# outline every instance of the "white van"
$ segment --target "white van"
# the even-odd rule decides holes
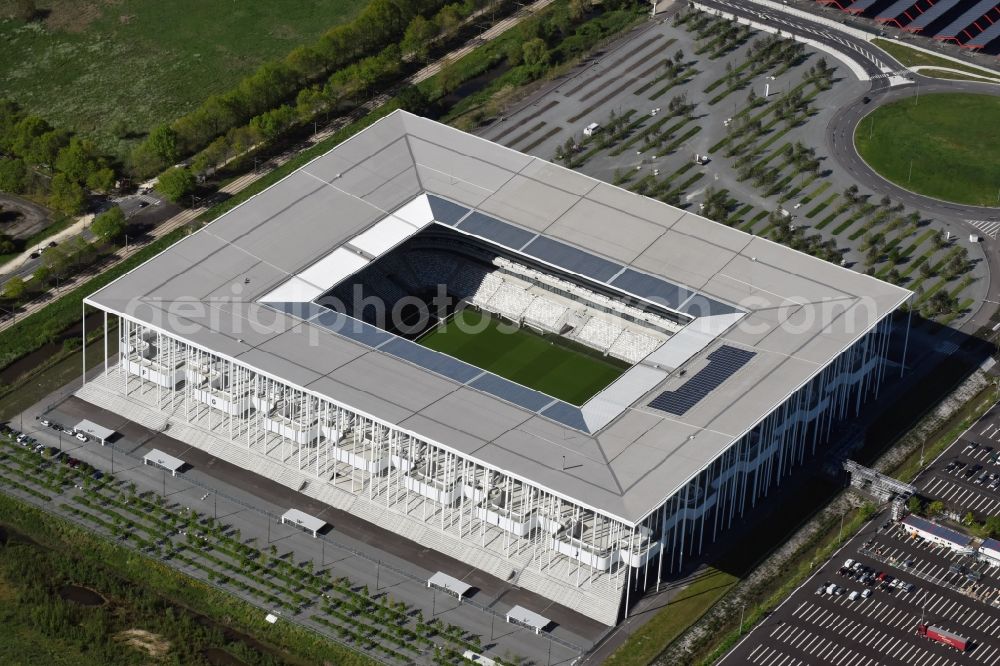
[[[854,601],[858,599],[859,595],[858,591],[852,591],[848,597],[849,602],[850,601]]]
[[[827,587],[826,592],[827,594],[833,596],[837,588],[836,584],[831,584]]]
[[[599,132],[601,126],[597,123],[592,123],[584,128],[583,133],[584,135],[589,137],[594,135]]]

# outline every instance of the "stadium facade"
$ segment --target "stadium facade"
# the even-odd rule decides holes
[[[653,587],[728,529],[805,459],[823,448],[835,421],[854,415],[885,377],[892,316],[910,292],[402,111],[389,115],[86,299],[85,304],[118,321],[118,353],[105,352],[103,368],[77,392],[85,399],[267,477],[611,625],[636,595]],[[433,287],[453,300],[623,361],[627,370],[579,406],[421,346],[397,322],[408,301],[423,318]]]

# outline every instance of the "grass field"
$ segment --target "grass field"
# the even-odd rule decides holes
[[[44,19],[28,24],[6,17],[8,3],[0,2],[0,92],[55,124],[96,138],[106,151],[121,152],[125,147],[119,134],[125,129],[133,134],[147,131],[156,123],[169,120],[192,108],[210,94],[225,90],[262,63],[282,56],[301,44],[310,43],[332,26],[354,17],[368,0],[299,0],[295,2],[206,2],[199,0],[39,0],[37,4]]]
[[[979,68],[912,48],[895,41],[883,39],[873,39],[872,44],[882,49],[894,57],[902,64],[907,67],[926,66],[947,68],[984,76],[992,76],[1000,82],[1000,72]]]
[[[998,206],[998,189],[1000,185],[1000,97],[969,94],[928,94],[884,105],[874,110],[859,123],[855,137],[858,152],[872,168],[889,180],[914,192],[953,202],[987,206]]]
[[[557,343],[554,339],[523,328],[514,330],[512,326],[479,311],[467,309],[460,312],[444,327],[432,329],[419,340],[421,344],[531,388],[576,405],[581,404],[608,385],[628,368],[628,364],[585,349]]]

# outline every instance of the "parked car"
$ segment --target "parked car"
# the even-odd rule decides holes
[[[49,427],[51,426],[51,422],[47,419],[41,419],[40,422],[42,426]]]
[[[74,436],[75,436],[75,438],[82,442],[87,442],[88,438],[85,434],[81,432],[77,432]]]

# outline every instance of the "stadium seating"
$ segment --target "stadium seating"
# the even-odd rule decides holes
[[[504,281],[486,306],[489,310],[514,321],[520,321],[523,314],[535,297],[521,286]]]
[[[420,246],[403,253],[391,253],[355,276],[365,296],[379,296],[390,306],[409,294],[421,294],[436,290],[439,285],[447,285],[449,294],[484,310],[547,332],[559,334],[566,324],[575,330],[570,335],[580,343],[630,363],[636,363],[653,351],[666,336],[680,329],[680,324],[561,277],[521,264],[501,256],[486,256],[465,252],[463,248]],[[346,283],[336,288],[333,293],[347,304],[353,303],[353,283]],[[364,318],[371,319],[371,313],[365,311]]]
[[[595,316],[591,316],[586,322],[583,327],[577,334],[577,339],[586,345],[602,351],[607,351],[623,331],[623,326],[615,324],[600,317]]]
[[[542,295],[538,295],[531,303],[525,311],[523,317],[524,321],[544,330],[552,332],[558,332],[558,327],[564,316],[568,308]]]
[[[630,363],[637,363],[654,350],[660,344],[660,340],[652,336],[629,329],[625,329],[612,344],[609,350],[610,355]]]

